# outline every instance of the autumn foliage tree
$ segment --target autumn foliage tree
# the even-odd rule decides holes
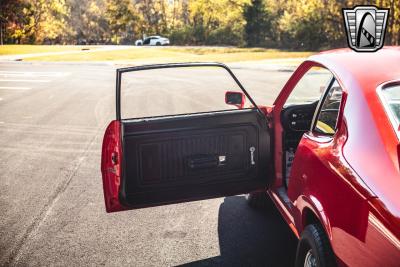
[[[386,44],[400,45],[400,0],[227,0],[63,0],[0,0],[0,32],[4,43],[67,44],[132,44],[135,40],[147,35],[160,34],[169,37],[174,44],[189,45],[221,45],[254,46],[309,50],[316,50],[346,46],[346,39],[342,13],[342,9],[362,4],[390,8],[386,39]]]

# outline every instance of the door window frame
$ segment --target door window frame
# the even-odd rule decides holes
[[[254,101],[241,83],[229,67],[224,64],[220,63],[206,62],[201,62],[197,63],[176,63],[162,64],[148,65],[138,66],[132,67],[120,68],[116,70],[116,121],[122,121],[121,114],[121,87],[122,75],[123,73],[141,71],[160,69],[177,68],[203,67],[217,67],[225,69],[233,79],[249,100],[259,114],[264,116],[264,114]]]

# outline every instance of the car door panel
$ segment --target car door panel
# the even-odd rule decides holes
[[[176,63],[178,64],[152,65],[117,69],[116,118],[109,126],[103,139],[102,162],[103,188],[107,213],[111,212],[197,200],[247,193],[256,190],[266,189],[273,175],[271,153],[271,138],[266,117],[253,101],[229,68],[222,64],[216,63]],[[135,119],[121,119],[121,83],[122,73],[167,68],[182,68],[185,67],[223,67],[237,84],[252,104],[252,108],[237,110],[217,111],[168,116],[163,116]]]
[[[149,204],[154,205],[179,202],[184,199],[204,199],[214,197],[244,193],[265,187],[267,183],[267,176],[269,165],[269,136],[265,121],[257,111],[252,110],[222,112],[180,117],[163,118],[148,120],[123,121],[123,153],[124,163],[123,168],[122,199],[125,204],[131,207],[141,207]],[[253,153],[249,148],[254,148]]]

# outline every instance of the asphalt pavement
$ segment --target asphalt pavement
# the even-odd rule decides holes
[[[276,210],[258,211],[248,207],[243,196],[237,196],[107,214],[104,209],[100,164],[102,135],[109,121],[115,118],[115,68],[120,67],[107,64],[2,62],[0,69],[0,266],[247,266],[292,266],[297,240]],[[189,85],[193,77],[187,75],[188,83],[182,80],[182,74],[175,72],[180,78],[174,80],[171,75],[144,76],[132,102],[124,103],[133,107],[132,111],[139,113],[163,112],[163,108],[171,108],[177,112],[182,108],[203,108],[208,103],[223,103],[213,86],[206,86],[192,100]],[[282,65],[256,65],[235,63],[231,66],[257,103],[271,104],[291,73],[291,69]],[[217,78],[210,69],[207,74],[198,81],[218,85]],[[148,87],[152,80],[155,89],[162,88],[156,93],[151,93]],[[163,79],[176,81],[175,85],[163,86]]]

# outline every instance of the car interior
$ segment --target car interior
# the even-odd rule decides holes
[[[334,77],[330,76],[325,86],[321,86],[320,93],[316,100],[310,101],[307,103],[296,103],[284,105],[280,118],[283,129],[282,137],[283,161],[282,172],[284,176],[284,184],[287,189],[289,182],[291,169],[297,148],[305,132],[311,131],[328,136],[332,136],[335,132],[342,94],[342,90]],[[314,116],[315,118],[315,125],[312,125]]]
[[[283,129],[282,138],[283,154],[283,158],[282,160],[283,164],[282,168],[282,172],[285,178],[285,186],[288,187],[288,181],[295,153],[297,148],[304,133],[310,130],[313,117],[317,107],[319,101],[313,101],[315,102],[304,104],[292,104],[284,107],[281,113],[281,122]]]

